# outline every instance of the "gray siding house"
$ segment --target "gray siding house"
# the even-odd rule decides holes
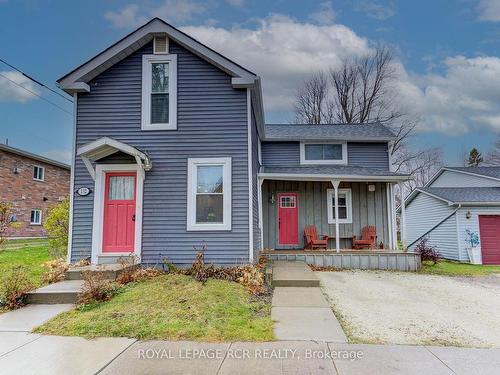
[[[396,247],[395,210],[393,185],[409,178],[390,171],[389,147],[395,136],[382,124],[346,125],[265,125],[264,120],[260,77],[159,19],[155,18],[58,80],[58,86],[74,96],[75,107],[73,164],[71,186],[69,262],[89,257],[94,264],[116,262],[118,257],[133,254],[144,264],[156,264],[165,259],[180,265],[190,264],[194,260],[196,249],[206,243],[206,258],[208,262],[225,265],[254,262],[262,249],[302,249],[304,226],[314,224],[320,233],[331,235],[330,248],[351,248],[351,238],[367,225],[377,226],[378,243],[388,250]]]
[[[426,186],[416,189],[406,200],[407,232],[407,244],[410,249],[414,249],[422,238],[427,237],[429,244],[436,247],[442,257],[462,262],[470,262],[478,264],[500,264],[500,167],[445,167],[440,170],[429,182]]]

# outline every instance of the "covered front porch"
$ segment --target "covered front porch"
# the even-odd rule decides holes
[[[409,178],[386,171],[386,175],[371,176],[353,175],[328,175],[296,173],[265,173],[259,174],[261,243],[265,253],[296,255],[297,250],[302,254],[312,252],[304,249],[307,245],[304,234],[305,227],[315,226],[319,238],[328,237],[326,250],[319,250],[320,253],[373,252],[387,253],[398,249],[394,192],[395,185]],[[353,250],[355,244],[354,237],[360,240],[365,227],[375,227],[376,237],[371,246],[358,250]],[[405,235],[405,212],[401,213],[401,240],[404,245]]]

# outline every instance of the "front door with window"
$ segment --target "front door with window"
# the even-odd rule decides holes
[[[279,245],[298,245],[299,241],[298,234],[298,197],[297,193],[278,193],[278,216],[279,238]]]
[[[126,253],[134,251],[135,233],[136,195],[136,172],[108,172],[105,176],[103,233],[103,243],[102,249],[103,253]]]

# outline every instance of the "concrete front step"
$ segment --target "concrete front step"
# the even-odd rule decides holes
[[[27,298],[26,302],[29,304],[73,304],[77,302],[78,295],[82,288],[83,284],[83,280],[65,280],[39,288],[27,294]]]
[[[273,264],[273,286],[278,287],[319,287],[320,285],[319,279],[316,276],[311,270],[308,265],[303,262],[297,262],[275,261]]]
[[[101,273],[105,279],[115,280],[118,275],[126,269],[136,267],[136,265],[124,266],[120,264],[103,264],[99,265],[91,265],[87,266],[70,268],[65,275],[65,280],[83,280],[83,273],[86,272]]]

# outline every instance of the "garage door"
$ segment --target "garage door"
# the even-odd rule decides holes
[[[500,215],[479,215],[481,249],[482,255],[482,264],[500,264]]]

